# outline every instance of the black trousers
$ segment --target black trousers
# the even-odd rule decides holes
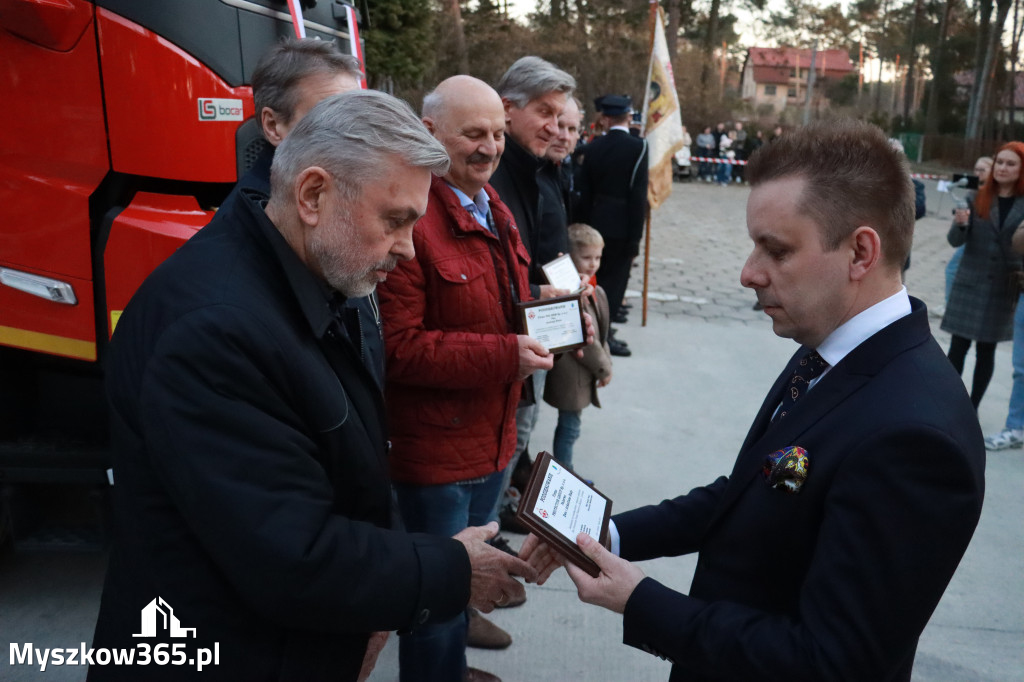
[[[632,262],[638,251],[638,244],[625,240],[610,240],[606,239],[600,267],[597,273],[597,281],[600,286],[605,289],[609,303],[609,312],[611,319],[616,316],[621,306],[628,283]]]

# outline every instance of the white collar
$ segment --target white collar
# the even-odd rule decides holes
[[[816,349],[823,359],[832,367],[838,364],[843,358],[871,336],[911,312],[911,306],[909,296],[904,285],[899,292],[875,304],[851,318],[834,330]]]
[[[616,125],[611,127],[610,126],[609,132],[613,130],[620,130],[629,134],[630,130],[628,126],[619,125]]]

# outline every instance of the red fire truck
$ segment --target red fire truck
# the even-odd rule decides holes
[[[299,34],[335,41],[344,51],[362,57],[354,8],[337,0],[0,0],[0,82],[4,114],[0,134],[0,487],[25,482],[106,481],[108,464],[102,372],[106,344],[124,307],[142,280],[164,259],[210,220],[218,204],[265,144],[256,127],[249,77],[259,57],[279,38]]]

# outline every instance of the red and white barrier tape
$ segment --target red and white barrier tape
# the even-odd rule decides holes
[[[730,165],[747,165],[747,160],[739,160],[716,157],[704,157],[690,156],[691,161],[705,162],[718,163]]]

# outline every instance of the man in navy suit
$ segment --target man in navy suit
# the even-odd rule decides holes
[[[754,247],[741,273],[741,283],[755,291],[777,334],[802,344],[775,383],[754,420],[730,475],[675,499],[615,515],[607,549],[584,534],[576,541],[602,569],[597,579],[569,565],[581,599],[623,614],[624,642],[673,661],[671,680],[910,680],[917,641],[969,543],[982,509],[985,452],[977,419],[963,385],[931,335],[924,304],[909,297],[900,280],[914,225],[914,195],[905,161],[874,126],[850,121],[814,124],[763,147],[751,160],[746,175],[753,188],[746,215]],[[645,577],[632,561],[699,552],[689,595]],[[550,549],[531,537],[521,554],[549,574],[556,562]]]

